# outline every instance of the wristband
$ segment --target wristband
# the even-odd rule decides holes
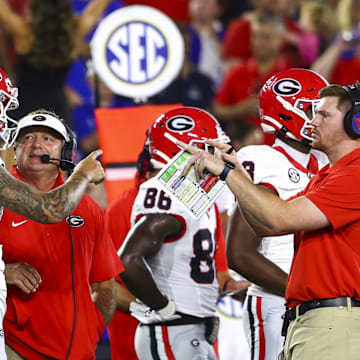
[[[231,163],[227,162],[226,161],[225,166],[223,170],[219,176],[219,179],[223,181],[225,181],[226,178],[229,172],[235,168],[235,166]]]
[[[169,300],[168,304],[163,308],[160,309],[156,311],[161,317],[165,319],[172,315],[176,312],[175,305],[172,301]]]
[[[230,144],[228,145],[232,146],[226,151],[226,154],[230,154],[234,151],[236,151],[236,149]]]

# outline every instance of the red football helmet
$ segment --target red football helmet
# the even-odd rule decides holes
[[[312,141],[311,134],[312,127],[310,122],[314,116],[314,110],[319,101],[318,94],[321,88],[329,85],[327,81],[317,73],[310,70],[294,68],[278,73],[267,80],[260,91],[258,96],[260,101],[259,106],[259,111],[262,129],[266,133],[277,133],[294,140],[308,144]]]
[[[15,140],[18,132],[17,122],[9,117],[6,111],[16,109],[19,105],[17,97],[18,95],[18,89],[12,86],[12,84],[10,80],[4,71],[0,67],[0,150],[4,150],[11,146]]]
[[[209,113],[201,109],[193,107],[180,107],[168,111],[158,117],[149,130],[148,136],[149,138],[149,146],[151,158],[151,163],[153,167],[158,169],[162,167],[181,150],[175,143],[176,139],[187,143],[198,146],[203,148],[205,140],[212,140],[227,143],[231,140],[223,130],[217,120]]]

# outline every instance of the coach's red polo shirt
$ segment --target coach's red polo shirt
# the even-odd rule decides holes
[[[338,160],[331,168],[325,167],[313,178],[302,194],[314,203],[327,217],[331,225],[323,229],[316,231],[296,233],[295,241],[295,254],[288,280],[286,291],[287,306],[292,307],[304,302],[319,299],[342,297],[352,297],[360,300],[360,148]]]

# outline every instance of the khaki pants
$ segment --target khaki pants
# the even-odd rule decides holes
[[[360,307],[351,307],[350,302],[347,307],[341,307],[321,308],[310,310],[301,316],[297,316],[290,324],[288,330],[283,352],[279,355],[279,360],[360,360]]]
[[[7,360],[26,360],[16,352],[9,346],[6,343],[5,345],[5,349],[7,356]]]

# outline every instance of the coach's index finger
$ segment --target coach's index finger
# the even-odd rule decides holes
[[[176,144],[185,150],[191,153],[191,154],[195,154],[195,153],[199,152],[199,150],[198,148],[191,145],[183,142],[179,140],[178,141],[177,139]]]
[[[96,160],[97,158],[103,154],[103,150],[99,149],[97,150],[96,150],[92,152],[88,155],[88,158]]]

